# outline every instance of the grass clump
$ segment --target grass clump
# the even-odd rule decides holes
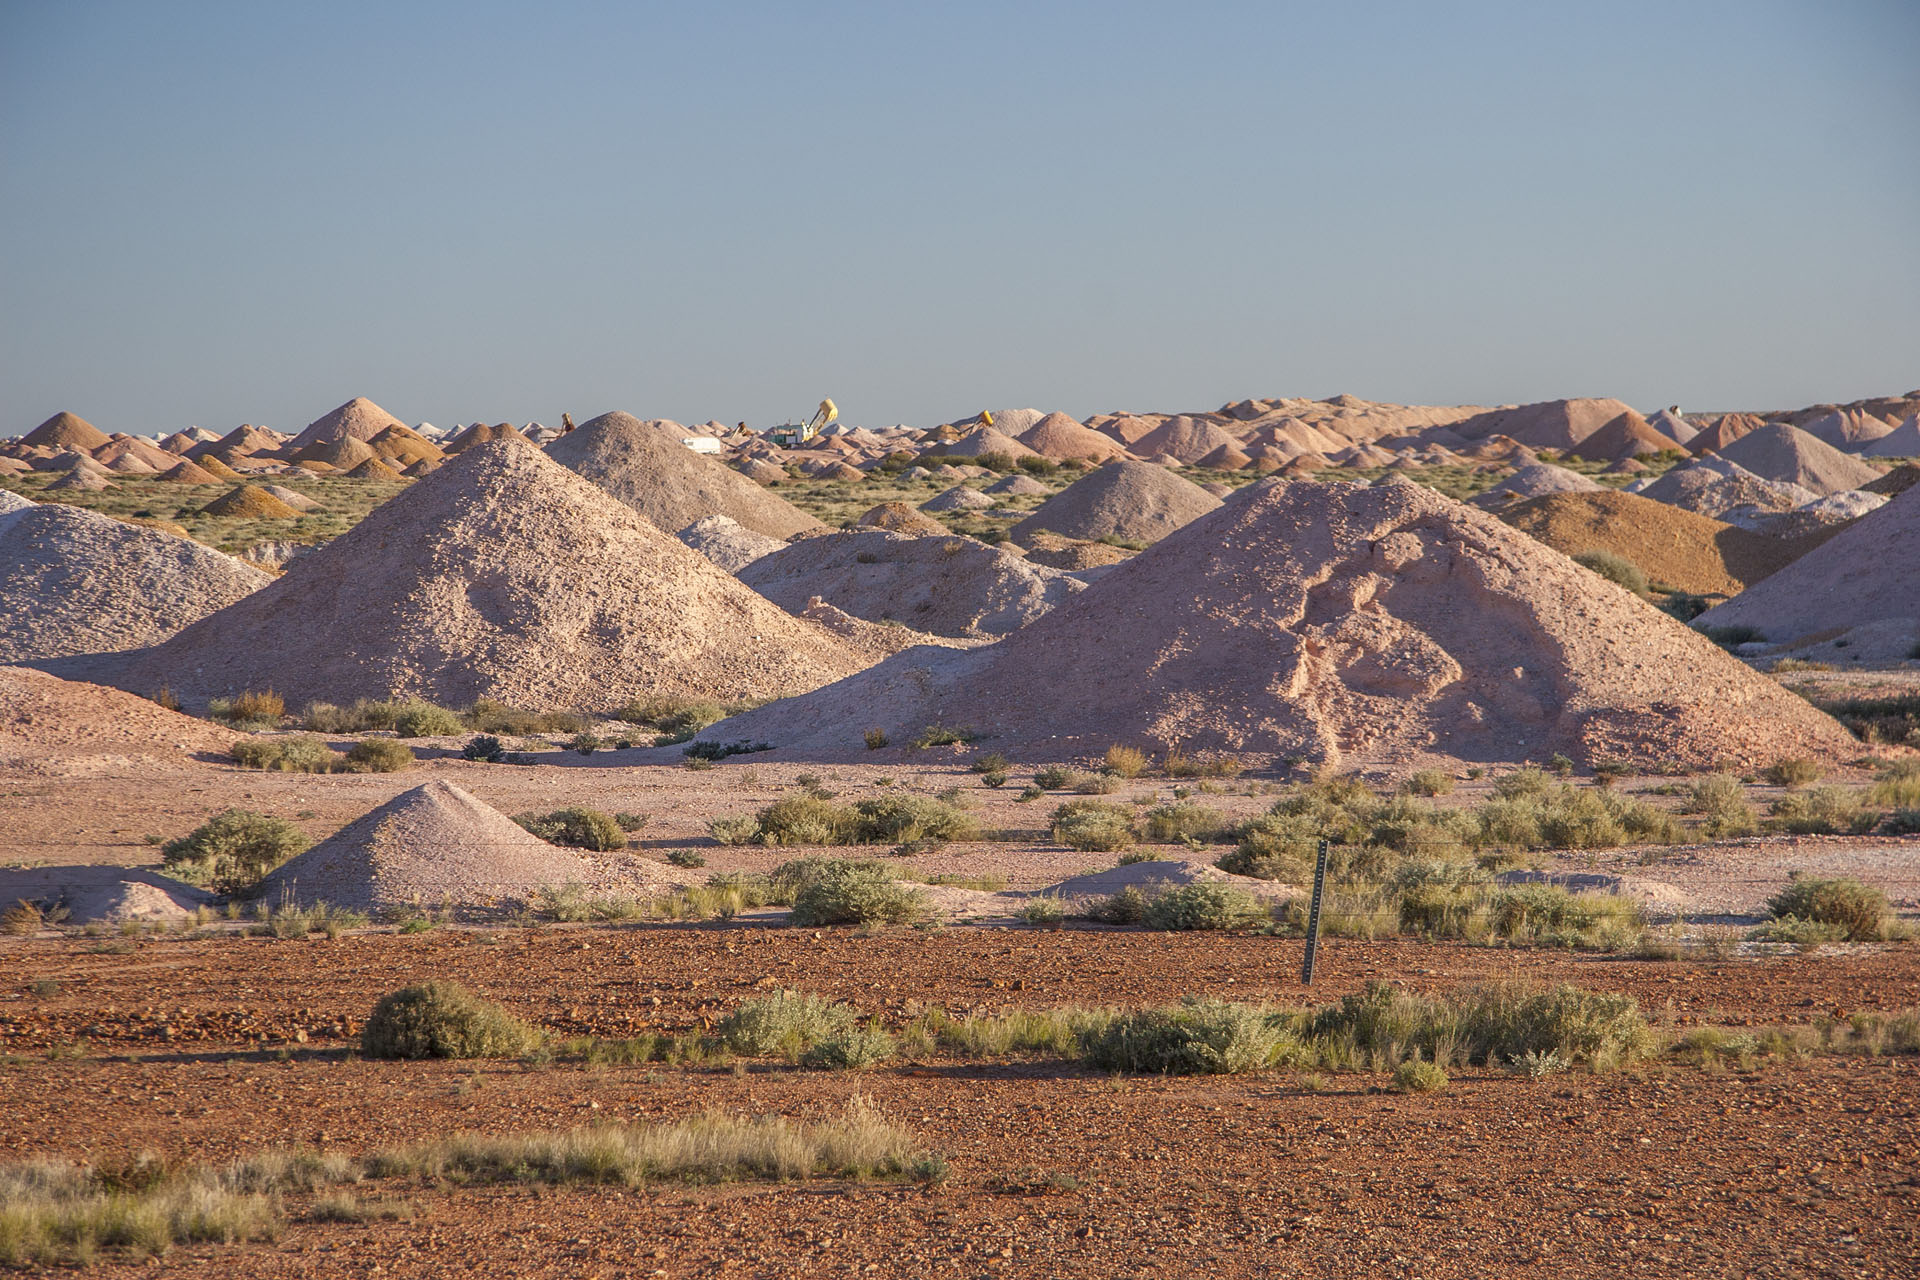
[[[898,1043],[892,1035],[879,1026],[870,1024],[847,1029],[819,1041],[801,1056],[801,1065],[820,1070],[857,1070],[869,1067],[892,1058],[898,1052]]]
[[[460,735],[467,727],[455,712],[424,701],[415,699],[398,704],[393,711],[391,729],[400,738]]]
[[[574,734],[582,731],[587,727],[584,719],[575,713],[562,711],[531,712],[510,707],[490,699],[481,699],[475,701],[461,719],[468,730],[485,734],[505,734],[522,737],[543,733]],[[390,709],[385,713],[390,716],[399,704],[382,704]],[[372,727],[393,727],[389,724]]]
[[[1297,1046],[1264,1008],[1212,1000],[1191,1000],[1178,1006],[1145,1009],[1121,1015],[1084,1032],[1079,1049],[1082,1062],[1101,1070],[1164,1075],[1235,1074],[1271,1067]]]
[[[213,718],[237,725],[257,724],[272,727],[278,726],[285,715],[284,699],[271,689],[257,691],[249,689],[230,699],[212,699],[209,705],[209,711]]]
[[[792,897],[792,924],[803,927],[848,924],[911,924],[925,917],[927,910],[925,895],[898,882],[887,867],[876,862],[835,859],[806,860],[806,865],[792,873],[799,884]],[[775,872],[776,883],[795,864],[788,864]]]
[[[251,738],[236,741],[231,751],[232,758],[242,767],[281,772],[327,773],[343,771],[347,762],[346,756],[329,748],[322,739],[309,733],[289,737]]]
[[[1767,780],[1776,785],[1792,789],[1799,789],[1818,781],[1825,773],[1824,767],[1811,759],[1803,757],[1781,759],[1764,771]]]
[[[1308,1037],[1325,1064],[1390,1069],[1416,1055],[1439,1068],[1454,1064],[1494,1065],[1536,1054],[1555,1053],[1565,1063],[1583,1062],[1603,1070],[1652,1055],[1657,1042],[1636,1001],[1629,996],[1584,991],[1566,984],[1543,991],[1520,983],[1485,984],[1440,998],[1421,997],[1378,982],[1310,1016]]]
[[[852,805],[838,803],[816,792],[783,797],[751,819],[718,819],[708,825],[711,832],[725,843],[758,843],[766,845],[815,845],[836,846],[878,843],[940,842],[973,839],[978,833],[978,825],[967,812],[943,800],[900,794],[863,798]]]
[[[542,1034],[492,1002],[482,999],[454,982],[433,981],[405,988],[380,997],[362,1029],[361,1050],[366,1057],[385,1059],[447,1058],[452,1059],[511,1057],[528,1053],[540,1045]]]
[[[1210,842],[1221,836],[1229,828],[1226,820],[1215,810],[1195,803],[1183,801],[1172,804],[1158,806],[1147,811],[1142,820],[1143,833],[1147,839],[1159,843],[1194,842]]]
[[[1141,923],[1149,928],[1168,931],[1227,930],[1265,927],[1272,923],[1271,910],[1259,900],[1236,886],[1202,881],[1176,887],[1149,899],[1142,912]]]
[[[1429,769],[1416,772],[1403,783],[1403,788],[1408,794],[1432,798],[1449,793],[1454,789],[1455,781],[1452,775],[1437,769]]]
[[[1122,804],[1091,799],[1078,799],[1060,805],[1049,820],[1053,839],[1070,848],[1086,852],[1116,852],[1130,847],[1135,839],[1133,813],[1130,807]]]
[[[385,773],[402,771],[412,766],[416,758],[413,749],[394,739],[368,738],[357,742],[346,754],[345,772]]]
[[[1108,748],[1101,766],[1102,772],[1115,777],[1130,779],[1138,777],[1146,768],[1147,758],[1144,752],[1134,747],[1116,744]]]
[[[1444,1069],[1436,1064],[1414,1057],[1404,1061],[1394,1070],[1392,1084],[1395,1091],[1405,1093],[1427,1093],[1444,1091],[1451,1083]]]
[[[594,809],[576,807],[541,813],[526,812],[514,815],[512,820],[526,830],[549,843],[598,851],[610,851],[627,848],[627,834],[615,817]]]
[[[1700,830],[1703,835],[1715,839],[1749,835],[1758,830],[1758,824],[1753,807],[1747,800],[1745,790],[1738,779],[1728,774],[1718,773],[1706,776],[1692,786],[1685,812],[1700,815]]]
[[[227,809],[187,835],[161,846],[163,867],[172,875],[224,895],[244,895],[275,868],[310,847],[312,841],[290,822],[246,810]]]
[[[1906,759],[1887,764],[1878,771],[1875,782],[1868,793],[1868,802],[1875,805],[1902,810],[1920,809],[1920,760]]]
[[[971,729],[950,727],[937,724],[931,724],[924,727],[909,744],[911,749],[918,750],[947,745],[968,744],[974,741],[977,735]]]
[[[118,1168],[36,1161],[0,1167],[0,1266],[92,1265],[103,1250],[139,1258],[159,1257],[178,1243],[229,1243],[274,1237],[280,1218],[272,1195],[240,1191],[206,1170],[175,1171],[155,1158],[137,1157]]]
[[[1885,939],[1897,933],[1886,893],[1851,878],[1813,879],[1796,879],[1768,901],[1769,914],[1777,921],[1796,921],[1826,926],[1840,931],[1840,938],[1850,941],[1871,941]],[[1782,938],[1788,941],[1799,941],[1795,938]]]

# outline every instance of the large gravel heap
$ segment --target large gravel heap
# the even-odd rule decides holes
[[[1821,631],[1846,629],[1874,622],[1912,620],[1920,639],[1920,486],[1913,486],[1790,565],[1699,618],[1697,626],[1753,626],[1769,641],[1781,645]]]
[[[1879,470],[1794,427],[1775,422],[1752,431],[1722,448],[1719,456],[1769,480],[1800,486],[1820,496],[1853,489],[1879,478]]]
[[[471,448],[372,513],[351,531],[291,563],[286,574],[260,593],[127,662],[111,682],[139,690],[166,681],[185,698],[202,699],[272,686],[292,702],[412,695],[461,707],[482,696],[529,708],[612,709],[639,695],[776,696],[807,690],[859,668],[866,662],[837,637],[786,614],[608,495],[523,443],[495,443]]]
[[[547,452],[554,460],[587,478],[666,532],[673,533],[708,515],[723,514],[750,530],[778,538],[823,528],[820,522],[713,458],[694,453],[683,444],[684,429],[662,427],[617,411],[592,419],[549,445]]]
[[[1787,511],[1817,499],[1819,495],[1799,485],[1764,479],[1734,462],[1718,456],[1708,456],[1669,471],[1637,491],[1644,497],[1715,519],[1738,507],[1750,507],[1763,511]]]
[[[1402,767],[1424,761],[1515,761],[1562,752],[1583,760],[1771,761],[1789,755],[1851,750],[1852,738],[1837,724],[1663,613],[1493,518],[1417,485],[1365,486],[1267,482],[1254,494],[1168,537],[1041,619],[992,646],[957,658],[911,651],[841,684],[731,721],[708,732],[823,750],[858,739],[860,722],[905,732],[931,722],[970,727],[1003,751],[1031,758],[1097,754],[1115,742],[1304,759],[1329,765]]]
[[[540,888],[574,884],[593,889],[616,884],[631,893],[636,881],[579,851],[547,844],[453,783],[436,780],[397,796],[286,863],[262,881],[257,896],[276,904],[286,898],[302,906],[323,902],[362,911],[415,906],[494,911],[530,899]]]
[[[134,759],[178,764],[195,754],[226,754],[237,735],[212,723],[168,710],[144,697],[94,684],[63,680],[37,670],[0,665],[0,769],[41,774],[69,775],[125,766]]]
[[[197,542],[74,507],[35,503],[0,516],[0,661],[9,663],[132,649],[161,642],[187,626],[267,585],[272,576]]]
[[[363,397],[356,397],[312,422],[284,448],[289,455],[345,437],[367,443],[391,428],[407,429],[398,419],[373,402]]]
[[[1083,583],[1058,570],[1032,564],[1007,552],[962,536],[911,537],[872,528],[806,539],[758,559],[738,571],[741,580],[771,600],[797,614],[815,595],[855,616],[873,621],[897,621],[919,632],[958,637],[998,636],[1020,628],[1085,588]]]
[[[1137,461],[1115,461],[1090,472],[1054,496],[1012,528],[1012,537],[1024,544],[1043,529],[1070,539],[1094,541],[1111,536],[1126,541],[1153,542],[1220,506],[1219,500],[1192,482],[1160,465]]]
[[[752,531],[725,515],[706,516],[690,524],[676,533],[679,540],[727,572],[735,573],[758,558],[782,549],[788,545],[785,541]]]

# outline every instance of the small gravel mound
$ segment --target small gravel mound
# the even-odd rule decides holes
[[[942,535],[948,532],[946,526],[924,514],[905,502],[893,501],[877,505],[861,515],[856,522],[857,527],[879,529],[911,535]]]
[[[713,515],[694,522],[677,532],[678,539],[717,566],[730,573],[735,573],[757,559],[785,548],[788,544],[782,540],[751,531],[725,515]]]
[[[241,485],[202,507],[200,513],[206,515],[245,519],[294,519],[302,513],[258,486]]]
[[[1843,452],[1786,423],[1772,423],[1752,431],[1720,450],[1721,457],[1765,479],[1796,485],[1822,496],[1858,487],[1879,478],[1879,470]]]
[[[1219,507],[1220,501],[1183,477],[1152,463],[1124,460],[1106,464],[1074,482],[1013,527],[1011,536],[1027,546],[1043,530],[1074,540],[1093,541],[1111,537],[1133,542],[1151,543]]]
[[[922,511],[936,513],[965,510],[980,510],[989,509],[996,505],[992,497],[965,486],[955,486],[944,491],[920,505]]]
[[[1519,467],[1510,476],[1474,499],[1474,505],[1489,509],[1554,493],[1575,493],[1599,491],[1605,487],[1590,478],[1572,470],[1544,463],[1534,462]]]

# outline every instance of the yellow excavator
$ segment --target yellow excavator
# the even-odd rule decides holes
[[[838,419],[837,405],[829,398],[821,401],[816,412],[805,425],[790,422],[768,430],[767,435],[773,443],[787,448],[802,447],[818,437],[824,427]]]

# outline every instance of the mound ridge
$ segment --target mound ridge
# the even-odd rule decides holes
[[[548,445],[547,456],[604,489],[664,532],[673,533],[704,517],[723,514],[750,530],[777,538],[824,528],[819,521],[714,459],[693,452],[681,443],[684,429],[668,430],[616,411],[592,419]]]
[[[919,632],[956,637],[994,636],[1016,630],[1085,588],[1077,579],[961,536],[910,537],[875,529],[860,529],[806,539],[758,558],[737,571],[741,581],[788,610],[799,614],[815,595],[856,617],[874,621],[897,621]]]
[[[1097,541],[1108,536],[1128,541],[1153,542],[1219,507],[1220,501],[1192,482],[1157,464],[1125,460],[1109,463],[1076,480],[1011,528],[1012,537],[1024,544],[1043,530],[1076,540]]]
[[[268,584],[271,576],[200,543],[70,506],[47,503],[0,515],[0,662],[11,663],[127,650],[154,645]]]
[[[471,448],[380,507],[347,533],[297,560],[262,593],[127,661],[110,679],[122,687],[143,689],[167,680],[183,698],[203,699],[271,686],[290,701],[416,696],[452,706],[484,697],[531,708],[611,709],[643,694],[771,697],[810,689],[865,665],[842,641],[778,609],[592,484],[521,443],[495,443]]]
[[[1571,557],[1597,550],[1625,557],[1646,573],[1650,581],[1696,594],[1730,596],[1790,563],[1800,547],[1797,543],[1744,529],[1636,495],[1604,490],[1596,492],[1556,493],[1514,504],[1499,511],[1500,519]]]
[[[1920,618],[1920,484],[1903,491],[1776,574],[1700,616],[1696,626],[1748,625],[1760,631],[1771,643],[1786,643],[1822,631],[1849,628],[1878,621]]]
[[[166,709],[144,697],[98,685],[64,680],[37,670],[14,666],[0,666],[0,767],[38,772],[74,773],[71,762],[75,757],[141,758],[177,762],[194,753],[228,752],[237,735],[216,725]],[[56,759],[70,762],[65,768],[51,767]]]
[[[781,746],[858,742],[860,715],[888,730],[936,722],[969,727],[1007,752],[1094,756],[1114,742],[1303,759],[1334,767],[1402,767],[1425,760],[1515,761],[1563,752],[1580,760],[1770,761],[1787,755],[1849,751],[1853,739],[1838,724],[1727,655],[1694,631],[1492,517],[1415,484],[1373,487],[1263,481],[1254,493],[1176,532],[1025,628],[977,652],[945,660],[910,652],[840,684],[715,727],[715,736],[751,733]]]
[[[415,905],[486,909],[526,900],[544,886],[595,885],[614,879],[578,851],[545,843],[455,784],[437,779],[396,796],[278,868],[262,882],[256,895],[272,903],[287,898],[304,907],[322,902],[363,911]]]

